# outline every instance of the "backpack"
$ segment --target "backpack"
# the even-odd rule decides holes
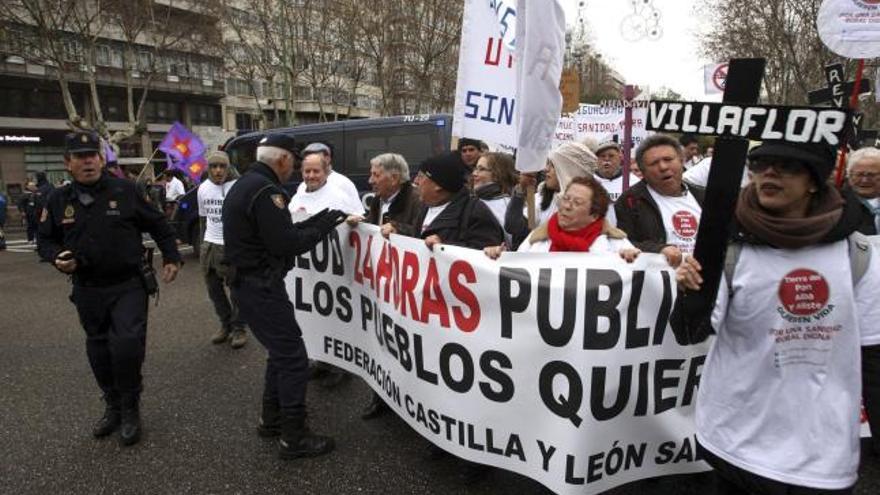
[[[865,235],[860,232],[856,231],[847,237],[849,252],[849,259],[850,263],[853,288],[857,285],[866,272],[870,263],[871,255],[870,246],[870,242]],[[724,273],[726,280],[729,295],[733,292],[732,282],[735,271],[742,249],[742,243],[733,243],[728,245],[724,263]]]

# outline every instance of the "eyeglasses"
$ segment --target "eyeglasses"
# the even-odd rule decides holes
[[[849,174],[851,178],[859,180],[859,179],[874,180],[880,177],[880,174],[873,172],[857,172]]]
[[[766,172],[771,167],[778,173],[784,175],[796,175],[804,171],[805,167],[801,162],[776,158],[764,158],[748,162],[748,170],[753,173],[757,174]]]
[[[491,172],[491,170],[489,167],[480,165],[478,165],[475,167],[475,171],[480,172]]]
[[[559,198],[560,204],[567,204],[569,203],[578,208],[586,206],[590,206],[588,202],[580,198],[574,198],[568,195],[564,195]]]

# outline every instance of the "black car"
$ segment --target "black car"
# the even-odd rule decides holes
[[[229,155],[231,163],[243,174],[254,161],[258,142],[267,134],[281,133],[294,137],[304,147],[311,142],[321,142],[329,145],[333,150],[333,170],[345,175],[355,183],[367,208],[372,195],[368,181],[370,173],[370,160],[381,153],[392,152],[402,154],[413,172],[425,158],[449,151],[451,143],[452,116],[447,114],[423,114],[402,116],[349,120],[274,129],[243,134],[227,141],[223,148]],[[200,238],[197,193],[197,186],[178,199],[178,207],[171,220],[181,241],[192,245],[197,256],[199,252]],[[302,179],[299,174],[294,174],[293,180],[283,185],[292,197]]]

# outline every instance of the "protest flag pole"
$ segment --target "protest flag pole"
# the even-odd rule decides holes
[[[155,173],[152,161],[155,157],[158,151],[158,147],[154,149],[151,155],[147,160],[138,175],[136,182],[141,183],[146,180],[150,179],[155,182]],[[149,178],[145,177],[145,173],[149,169],[149,174],[153,177]]]
[[[864,58],[860,58],[858,62],[856,75],[850,100],[849,108],[855,113],[858,109],[858,99],[863,77],[865,62]],[[840,152],[837,167],[835,181],[835,185],[840,189],[843,185],[843,179],[847,153],[847,146],[840,147]],[[850,132],[855,132],[855,129],[850,129]],[[857,136],[852,137],[857,138]]]
[[[624,126],[622,172],[622,192],[627,191],[630,186],[629,181],[631,160],[632,140],[632,128],[633,124],[632,109],[632,101],[635,96],[635,89],[633,85],[626,85],[624,88]]]

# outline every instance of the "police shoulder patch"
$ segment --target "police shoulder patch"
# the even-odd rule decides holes
[[[272,194],[270,197],[273,202],[278,208],[282,209],[286,208],[286,207],[283,194]]]

